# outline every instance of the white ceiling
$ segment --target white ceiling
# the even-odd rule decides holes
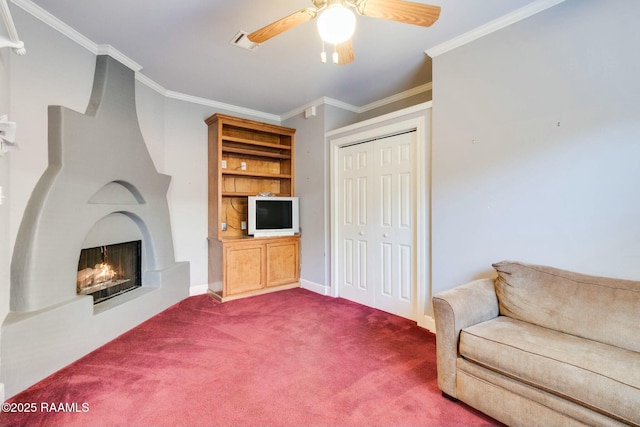
[[[319,62],[321,44],[314,21],[305,23],[270,40],[251,52],[229,44],[239,30],[250,32],[302,8],[313,6],[309,0],[30,0],[98,45],[110,45],[143,67],[141,73],[167,90],[280,116],[325,96],[358,107],[413,89],[431,81],[431,61],[424,51],[535,1],[528,0],[415,0],[420,3],[438,4],[442,7],[440,19],[430,28],[359,16],[354,40],[355,62],[341,66]]]

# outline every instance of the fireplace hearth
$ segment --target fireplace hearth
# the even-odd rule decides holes
[[[92,248],[82,249],[78,263],[77,286],[77,295],[92,295],[94,305],[141,286],[141,240],[134,241],[101,246]]]

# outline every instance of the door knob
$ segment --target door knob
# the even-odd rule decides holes
[[[385,237],[389,237],[389,234],[388,233],[384,233],[383,236],[383,237],[387,238]]]
[[[363,236],[365,233],[362,231],[360,231],[359,234],[361,236]]]

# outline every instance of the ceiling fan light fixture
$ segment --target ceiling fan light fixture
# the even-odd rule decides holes
[[[336,3],[326,8],[318,17],[317,23],[319,34],[323,41],[333,44],[340,44],[350,39],[355,31],[356,22],[356,18],[353,12],[349,9],[340,4]]]

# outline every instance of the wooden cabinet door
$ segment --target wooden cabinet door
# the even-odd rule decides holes
[[[263,243],[251,241],[245,241],[241,243],[225,244],[223,258],[224,274],[223,283],[223,296],[232,295],[261,289],[265,287],[265,281],[266,273],[265,269],[266,261],[266,248]]]
[[[267,274],[266,286],[270,287],[297,282],[299,279],[299,237],[293,237],[291,238],[271,241],[266,244]]]

